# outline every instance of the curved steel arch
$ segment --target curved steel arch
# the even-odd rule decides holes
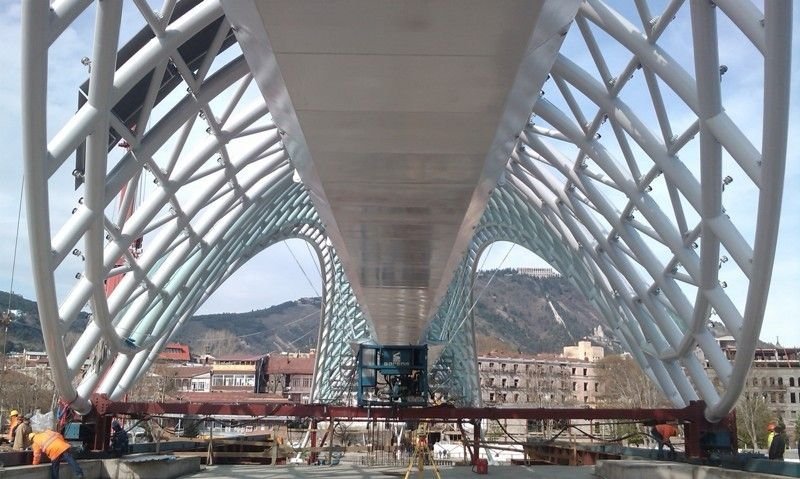
[[[715,421],[728,413],[741,391],[761,327],[773,262],[785,166],[790,68],[791,3],[766,1],[764,13],[746,0],[672,2],[655,15],[643,0],[631,14],[640,27],[601,0],[583,1],[570,31],[584,50],[560,55],[488,205],[425,337],[437,348],[433,374],[438,386],[465,404],[479,404],[472,323],[472,280],[476,260],[486,245],[499,239],[515,242],[540,255],[579,287],[600,310],[616,336],[676,406],[698,398],[708,402],[707,418]],[[52,44],[88,9],[89,0],[61,0],[50,6],[41,2],[23,2],[23,139],[32,258],[43,330],[58,392],[83,413],[93,391],[120,397],[142,375],[165,342],[238,267],[267,245],[293,236],[309,240],[320,257],[325,291],[313,399],[334,402],[347,392],[347,372],[352,360],[348,341],[370,338],[374,329],[361,310],[303,186],[294,182],[291,160],[262,98],[243,104],[252,78],[242,57],[227,60],[234,36],[218,1],[166,3],[161,12],[152,12],[145,2],[134,2],[145,28],[122,54],[116,52],[123,9],[121,0],[97,2],[91,67],[85,102],[57,134],[47,138],[48,57]],[[733,101],[721,92],[720,17],[763,59],[763,114],[757,129],[763,145],[757,147],[724,108]],[[60,228],[52,230],[54,186],[73,152],[81,153],[85,143],[85,167],[75,172],[84,183],[82,200]],[[724,172],[730,167],[742,171],[739,181],[758,192],[757,216],[736,224],[723,207]],[[680,63],[661,44],[663,33],[686,16],[691,33],[694,66]],[[739,353],[732,363],[725,358],[705,325],[712,309],[736,338]],[[155,192],[129,217],[113,218],[110,205],[117,196],[126,210],[142,175],[156,180]],[[722,286],[720,260],[730,257],[748,293],[739,305]],[[85,257],[84,270],[64,299],[56,295],[56,283],[74,252]],[[64,350],[64,333],[88,302],[93,317],[74,349]],[[719,392],[709,380],[695,350],[700,350],[723,384]],[[131,146],[114,164],[109,134]],[[116,289],[106,299],[105,280],[125,274]],[[130,247],[140,237],[147,237],[148,249],[141,256]],[[198,122],[206,126],[207,136],[189,141]],[[622,54],[627,61],[615,75],[611,66]],[[158,116],[160,104],[171,98],[175,103]],[[673,105],[692,120],[674,119]]]

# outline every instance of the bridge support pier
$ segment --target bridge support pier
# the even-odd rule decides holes
[[[316,450],[317,444],[317,432],[318,424],[317,420],[312,418],[310,424],[311,429],[310,434],[310,441],[311,451],[308,457],[308,464],[315,464],[317,460],[317,454]]]
[[[684,423],[685,447],[686,457],[705,459],[717,451],[737,451],[737,432],[735,411],[730,413],[727,417],[716,423],[709,422],[704,416],[704,403],[699,401],[690,404],[690,408],[698,404],[693,410],[696,417]]]
[[[472,465],[476,465],[479,459],[479,455],[481,434],[481,420],[477,418],[474,422],[473,450]]]
[[[110,436],[112,417],[106,415],[92,414],[91,416],[95,422],[95,433],[92,445],[92,450],[104,450],[108,449],[110,442]]]

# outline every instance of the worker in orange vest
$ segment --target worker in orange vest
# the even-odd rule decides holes
[[[651,434],[658,444],[658,449],[657,458],[663,458],[663,449],[665,445],[670,449],[670,454],[673,459],[675,456],[675,449],[671,442],[670,438],[676,436],[678,432],[676,427],[670,424],[656,424],[651,430]]]
[[[17,427],[21,422],[18,411],[16,410],[11,410],[9,414],[9,428],[7,436],[8,442],[13,444],[15,431]]]
[[[65,460],[71,467],[76,478],[83,479],[84,475],[82,469],[70,453],[70,445],[61,434],[51,430],[35,433],[30,433],[29,437],[32,444],[33,452],[33,465],[40,464],[42,452],[46,454],[51,462],[51,479],[58,479],[61,460]]]

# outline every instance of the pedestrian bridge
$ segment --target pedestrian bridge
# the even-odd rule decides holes
[[[288,238],[304,238],[319,256],[324,289],[313,401],[337,402],[347,388],[354,343],[429,344],[432,387],[462,406],[480,403],[472,317],[472,280],[479,256],[493,241],[511,241],[539,255],[578,287],[605,317],[606,326],[677,408],[702,398],[710,421],[726,416],[741,392],[762,323],[774,257],[786,154],[792,20],[791,2],[765,2],[764,12],[747,0],[606,2],[599,0],[393,1],[340,1],[168,0],[164,2],[61,0],[23,3],[23,119],[28,226],[42,327],[59,394],[83,413],[93,392],[120,399],[148,369],[165,343],[236,270],[265,248]],[[727,361],[706,325],[712,314],[726,325],[738,344],[736,360]],[[65,349],[64,333],[88,305],[92,319],[73,348]],[[75,101],[52,86],[67,79],[78,92],[77,112],[62,119],[64,106]],[[720,58],[748,57],[746,71],[725,65]],[[68,59],[79,71],[71,76],[60,65],[77,50],[89,56]],[[707,361],[720,383],[713,384],[704,370]]]

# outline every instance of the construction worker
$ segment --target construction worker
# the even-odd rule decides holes
[[[28,449],[30,446],[29,436],[32,431],[32,428],[30,424],[30,416],[26,415],[22,417],[21,423],[17,426],[12,447],[15,450],[20,451]]]
[[[82,469],[70,453],[70,445],[61,434],[51,430],[35,433],[30,433],[29,438],[32,444],[33,452],[33,465],[40,464],[42,451],[48,456],[51,462],[51,479],[58,479],[61,460],[66,460],[72,469],[75,477],[79,479],[84,479],[84,475]]]
[[[118,457],[128,453],[129,446],[129,441],[127,433],[118,421],[114,420],[112,423],[111,449]]]
[[[13,444],[15,431],[20,422],[19,414],[17,410],[11,410],[9,416],[9,429],[7,434],[7,438],[8,442]]]
[[[670,449],[670,457],[675,458],[675,449],[671,442],[670,438],[676,436],[678,431],[676,427],[670,424],[664,424],[656,424],[651,430],[651,434],[658,444],[658,451],[657,456],[659,459],[663,457],[663,449],[665,445]]]
[[[786,448],[787,440],[786,436],[784,432],[784,428],[782,424],[778,424],[775,428],[773,437],[768,452],[769,459],[784,461],[784,453]]]

